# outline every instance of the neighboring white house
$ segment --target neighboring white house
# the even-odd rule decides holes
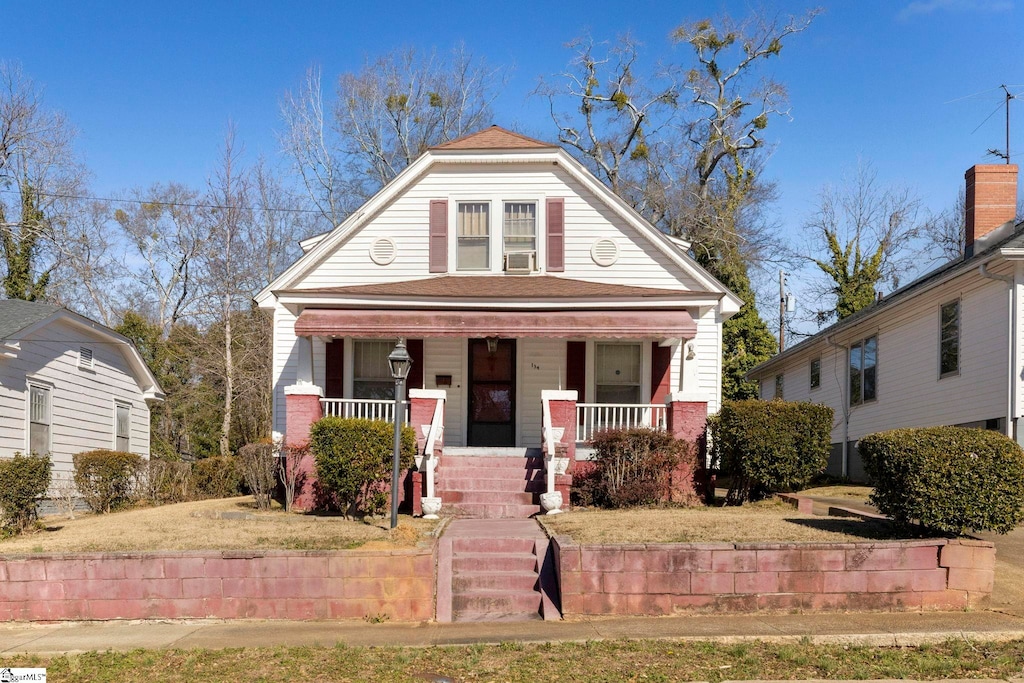
[[[823,403],[835,409],[829,473],[863,481],[865,477],[855,443],[865,435],[892,428],[946,425],[970,426],[998,430],[1020,442],[1024,441],[1021,419],[1024,410],[1024,223],[1016,224],[1017,165],[977,165],[966,172],[966,256],[937,269],[752,369],[747,376],[760,382],[760,397]]]
[[[163,400],[163,391],[130,340],[102,325],[70,311],[47,304],[14,300],[0,300],[0,457],[11,457],[15,452],[48,454],[52,457],[54,482],[71,474],[73,454],[94,449],[115,449],[133,452],[148,457],[150,442],[150,402]]]
[[[273,386],[274,431],[280,436],[287,432],[286,392],[321,395],[325,414],[386,415],[394,390],[386,359],[398,337],[406,338],[414,361],[408,387],[445,391],[444,444],[448,446],[540,448],[542,437],[542,390],[577,390],[581,430],[616,419],[663,426],[666,395],[683,395],[717,411],[721,393],[721,325],[742,303],[687,255],[688,245],[654,228],[561,148],[494,127],[429,149],[333,231],[302,242],[305,254],[256,297],[260,306],[274,313]],[[621,405],[619,419],[601,408]]]

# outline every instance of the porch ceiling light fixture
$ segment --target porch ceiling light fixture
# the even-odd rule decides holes
[[[391,494],[391,515],[390,526],[393,530],[397,526],[399,474],[401,443],[402,409],[404,401],[404,383],[412,366],[412,359],[406,348],[404,338],[399,338],[394,349],[388,358],[392,376],[395,380],[394,405],[394,427],[393,460]]]
[[[498,349],[498,337],[487,337],[486,340],[487,345],[488,353],[492,355],[496,354]]]

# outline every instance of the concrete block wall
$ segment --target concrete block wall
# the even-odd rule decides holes
[[[0,621],[15,621],[207,618],[314,619],[355,618],[384,615],[395,621],[420,621],[434,618],[434,557],[432,548],[394,551],[243,551],[116,553],[16,556],[0,557]]]
[[[992,593],[995,551],[991,543],[968,540],[937,540],[833,544],[765,543],[739,544],[580,545],[564,535],[553,539],[563,615],[657,615],[691,611],[748,612],[759,610],[895,610],[960,609],[982,605]]]

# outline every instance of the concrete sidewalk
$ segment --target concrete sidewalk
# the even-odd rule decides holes
[[[1024,617],[991,611],[942,613],[899,613],[728,615],[617,618],[550,622],[375,624],[358,621],[156,621],[72,622],[53,624],[0,624],[0,654],[55,654],[134,649],[269,647],[278,646],[395,646],[418,647],[506,642],[549,642],[628,639],[679,639],[736,642],[747,640],[794,642],[807,637],[811,642],[875,645],[913,645],[955,638],[978,640],[1004,640],[1024,638]]]

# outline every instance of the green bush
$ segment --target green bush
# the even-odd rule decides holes
[[[916,521],[928,529],[951,534],[960,534],[967,530],[1009,533],[1024,517],[1024,451],[1012,440],[998,432],[952,427],[934,427],[894,430],[872,434],[860,440],[858,446],[865,468],[875,485],[870,501],[883,513],[904,526]]]
[[[90,509],[97,513],[105,513],[130,505],[135,499],[140,478],[143,474],[144,459],[137,454],[103,449],[78,453],[73,456],[75,483],[79,492]]]
[[[834,412],[829,406],[803,402],[743,400],[725,402],[718,414],[709,420],[713,461],[723,474],[731,479],[727,503],[736,504],[774,492],[798,490],[805,487],[812,478],[825,470],[830,448],[830,437]]]
[[[350,418],[324,417],[311,427],[310,448],[315,458],[318,483],[325,493],[333,496],[346,516],[359,514],[380,514],[387,506],[387,496],[382,494],[390,482],[393,458],[394,426],[388,422]],[[412,467],[415,451],[415,432],[407,425],[401,432],[401,468]]]
[[[237,460],[233,457],[212,456],[195,461],[192,465],[191,487],[193,496],[197,498],[225,498],[241,495],[243,483],[243,477]]]
[[[25,456],[20,453],[15,453],[13,459],[0,458],[0,520],[5,531],[17,534],[28,528],[37,518],[37,501],[46,491],[50,483],[52,462],[48,456],[29,455]]]
[[[271,500],[276,484],[277,465],[273,443],[254,443],[242,446],[239,450],[238,457],[247,487],[253,495],[258,508],[262,510],[270,509]]]
[[[582,496],[590,499],[592,504],[616,508],[656,504],[673,499],[673,473],[684,467],[691,477],[697,466],[694,444],[676,439],[666,432],[645,428],[637,428],[602,430],[590,440],[595,452],[592,472],[585,476]],[[685,502],[693,502],[697,499],[691,483],[687,482]]]

